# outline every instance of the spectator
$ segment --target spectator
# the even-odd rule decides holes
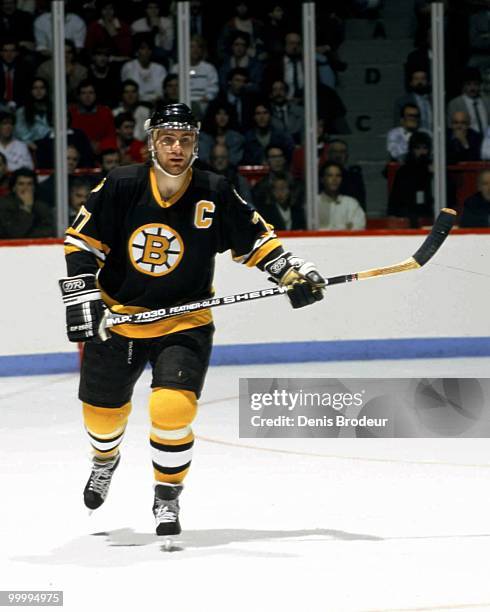
[[[36,150],[34,142],[47,136],[51,130],[52,118],[52,104],[49,97],[47,82],[41,78],[35,78],[32,83],[24,105],[16,111],[16,123],[14,132],[14,136],[27,144],[32,151]]]
[[[326,128],[326,120],[320,116],[317,120],[317,128],[316,132],[317,136],[317,146],[318,166],[319,170],[327,160],[329,144],[329,137]],[[291,172],[295,179],[304,180],[305,176],[305,151],[304,146],[294,148],[291,166]]]
[[[254,205],[259,209],[264,209],[267,205],[272,193],[272,184],[275,179],[279,177],[284,178],[286,176],[289,186],[291,205],[294,209],[302,209],[304,206],[304,190],[301,182],[296,180],[288,170],[287,161],[284,150],[276,146],[269,146],[266,150],[266,158],[269,169],[269,173],[257,182],[252,191]]]
[[[256,104],[254,112],[254,127],[245,134],[245,150],[243,163],[251,165],[260,165],[266,163],[266,148],[270,145],[274,145],[284,150],[289,164],[295,144],[289,134],[280,131],[272,127],[270,105],[266,102]]]
[[[78,98],[78,102],[70,107],[73,128],[81,129],[86,135],[90,141],[93,149],[96,154],[99,150],[99,143],[106,138],[115,137],[114,119],[111,110],[106,106],[97,104],[96,94],[94,84],[87,80],[81,82],[77,90]]]
[[[109,49],[99,47],[94,49],[91,57],[91,61],[88,72],[88,78],[94,84],[98,101],[102,104],[112,108],[118,104],[118,89],[115,85],[120,82],[121,67],[119,63],[110,61]]]
[[[328,44],[318,44],[317,42],[315,60],[316,58],[316,67],[318,75],[318,79],[320,84],[334,89],[337,84],[337,76],[333,68],[330,63],[329,56],[330,48]]]
[[[406,104],[402,109],[400,115],[400,126],[389,131],[387,135],[387,148],[391,161],[403,162],[408,154],[408,149],[409,141],[413,133],[419,130],[420,126],[420,112],[417,106],[410,104]]]
[[[411,75],[415,72],[422,71],[428,75],[428,80],[431,81],[432,40],[431,28],[428,28],[420,39],[416,49],[410,52],[407,57],[405,64],[405,79],[406,87],[408,90]]]
[[[153,46],[156,61],[168,61],[174,46],[174,26],[172,18],[160,15],[160,3],[155,0],[146,0],[144,4],[145,8],[145,15],[132,23],[131,30],[133,34],[148,33],[153,37]]]
[[[464,111],[456,111],[451,115],[450,122],[450,129],[448,130],[446,142],[447,156],[447,164],[456,164],[462,162],[473,161],[477,161],[481,159],[481,155],[482,135],[470,128],[470,118],[468,113]]]
[[[235,167],[231,165],[228,152],[228,148],[223,144],[215,144],[211,150],[209,159],[211,168],[216,173],[226,177],[232,184],[243,199],[252,204],[253,204],[252,195],[248,181],[238,173]]]
[[[37,52],[46,57],[52,56],[53,46],[52,19],[51,11],[45,11],[38,16],[34,21],[34,34]],[[81,50],[84,48],[87,31],[85,23],[79,16],[69,10],[69,6],[67,6],[67,11],[65,14],[65,24],[64,28],[65,38],[73,42],[77,50]]]
[[[81,207],[85,205],[90,194],[91,188],[90,182],[86,179],[81,177],[75,177],[69,187],[69,224],[72,224],[80,211]]]
[[[490,106],[488,102],[481,97],[481,76],[480,71],[476,68],[467,68],[463,78],[463,83],[462,94],[449,102],[448,107],[448,117],[452,117],[455,112],[463,112],[467,113],[470,119],[470,128],[474,131],[479,133],[483,136],[486,132],[489,125],[490,111]]]
[[[133,117],[135,122],[134,137],[139,140],[146,140],[147,135],[144,127],[145,121],[150,117],[150,109],[145,105],[139,103],[139,88],[137,83],[130,79],[128,79],[122,82],[121,104],[111,111],[115,117],[122,113],[130,113]]]
[[[90,142],[84,131],[72,127],[71,113],[67,112],[67,140],[68,146],[73,145],[80,154],[79,167],[84,168],[93,168],[95,164],[95,159],[93,150]],[[54,165],[54,129],[51,125],[51,132],[44,138],[35,142],[36,148],[36,167],[39,169],[53,169]]]
[[[102,172],[102,177],[105,177],[113,169],[121,165],[121,157],[120,152],[116,149],[106,149],[101,151],[100,156],[100,164]]]
[[[398,122],[403,107],[409,104],[417,107],[420,113],[420,127],[430,132],[432,129],[432,105],[429,93],[430,93],[428,74],[422,70],[415,70],[410,76],[408,86],[408,93],[395,101],[394,108],[394,122]]]
[[[133,0],[130,2],[118,2],[117,5],[118,14],[119,18],[128,24],[132,23],[142,15],[144,11],[144,0]],[[91,3],[93,5],[99,0],[80,0],[85,3],[88,3],[84,5],[86,6]],[[166,4],[170,4],[167,0]]]
[[[290,17],[291,13],[291,7],[284,2],[280,2],[271,1],[269,5],[264,23],[264,34],[265,48],[269,59],[282,55],[284,52],[284,41],[287,33],[291,31],[292,25]]]
[[[130,79],[137,83],[139,90],[139,96],[142,102],[154,103],[159,96],[162,88],[162,84],[167,74],[166,69],[160,64],[151,61],[153,48],[151,39],[146,35],[140,35],[139,38],[135,38],[135,46],[136,58],[124,64],[121,71],[121,77],[124,81]]]
[[[32,14],[18,9],[16,0],[2,0],[0,8],[0,39],[11,38],[17,39],[20,49],[27,51],[34,51],[33,18]]]
[[[484,3],[481,8],[470,15],[469,26],[469,30],[470,58],[469,62],[470,66],[477,67],[483,70],[490,67],[490,41],[489,26],[490,24],[488,3]]]
[[[219,90],[219,83],[217,70],[214,65],[205,60],[207,50],[205,40],[201,36],[195,35],[191,38],[190,61],[190,93],[192,105],[192,109],[199,118],[203,117],[210,101],[215,99]],[[177,73],[179,68],[175,65],[174,69]]]
[[[0,153],[0,198],[10,193],[10,186],[9,181],[7,161],[6,156],[2,153]]]
[[[431,140],[427,133],[415,132],[410,139],[408,156],[406,162],[398,169],[389,198],[388,214],[397,217],[405,217],[409,219],[411,227],[416,228],[420,226],[420,218],[433,220],[433,169],[431,161]]]
[[[366,191],[361,166],[357,165],[348,166],[347,164],[349,155],[347,142],[340,139],[332,139],[329,143],[327,157],[328,161],[333,161],[342,166],[342,191],[344,195],[350,196],[357,200],[365,211],[366,209]]]
[[[301,104],[303,99],[304,81],[304,71],[302,51],[302,40],[300,35],[296,32],[290,32],[285,36],[284,49],[284,54],[275,59],[270,61],[266,69],[265,81],[268,85],[277,80],[282,80],[288,85],[288,95],[289,99]]]
[[[222,144],[226,146],[230,165],[236,168],[241,163],[244,152],[244,136],[234,128],[236,127],[236,120],[233,107],[229,104],[216,102],[210,105],[203,123],[199,139],[199,157],[209,163],[212,149],[215,144]]]
[[[345,106],[336,91],[332,88],[322,84],[317,81],[317,107],[322,110],[325,121],[325,130],[331,134],[347,134],[351,133],[350,129],[346,120],[346,115],[347,111]]]
[[[319,196],[319,229],[336,230],[361,230],[366,228],[366,216],[358,201],[351,197],[343,194],[342,185],[342,168],[340,164],[328,161],[321,169],[320,174],[321,192]]]
[[[220,86],[223,90],[226,86],[228,74],[233,68],[243,68],[248,71],[250,82],[249,91],[258,92],[262,81],[263,73],[263,64],[254,57],[251,57],[248,52],[250,47],[250,35],[245,32],[241,32],[237,31],[232,35],[229,43],[230,47],[226,56],[219,69],[219,76]]]
[[[265,51],[265,46],[263,34],[263,25],[261,21],[255,17],[251,16],[249,13],[250,2],[241,0],[235,3],[234,8],[235,15],[231,20],[226,23],[221,32],[218,42],[218,53],[221,58],[226,57],[227,48],[231,39],[237,31],[249,34],[249,45],[248,54],[252,57],[256,57],[260,62],[266,58]]]
[[[116,138],[110,137],[101,141],[99,150],[116,149],[120,152],[121,165],[136,163],[141,163],[146,156],[144,150],[147,146],[145,142],[135,139],[134,135],[135,123],[134,117],[129,113],[120,113],[115,118]]]
[[[51,210],[46,204],[35,197],[36,175],[30,168],[19,168],[13,173],[10,183],[12,193],[0,199],[0,238],[9,239],[47,237],[55,235]]]
[[[162,99],[157,102],[158,105],[163,105],[177,103],[179,102],[179,79],[177,74],[173,73],[169,73],[165,78],[162,85]]]
[[[482,142],[481,149],[481,159],[485,161],[486,161],[490,160],[490,126],[489,126],[486,131]]]
[[[7,111],[0,111],[0,152],[4,154],[7,160],[8,171],[12,172],[24,167],[32,169],[34,167],[32,159],[27,146],[24,142],[14,138],[14,134],[15,116]]]
[[[41,200],[51,207],[55,207],[55,193],[56,187],[54,174],[50,174],[47,178],[38,185],[37,194]],[[74,174],[79,165],[80,159],[80,153],[74,145],[68,145],[66,154],[68,178],[68,187],[69,189],[74,179]]]
[[[15,40],[5,39],[0,46],[0,94],[1,102],[4,106],[4,111],[7,107],[13,110],[18,107],[24,104],[26,95],[29,89],[29,83],[31,79],[32,72],[19,57],[19,51],[18,44]]]
[[[218,98],[220,103],[229,102],[234,108],[238,125],[243,133],[252,127],[253,121],[254,108],[257,100],[256,96],[249,88],[249,81],[248,70],[241,68],[234,68],[228,75],[227,88],[222,92]]]
[[[486,169],[481,172],[478,177],[478,192],[464,201],[463,213],[460,223],[460,227],[490,227],[490,170]]]
[[[87,79],[88,72],[86,67],[81,64],[77,61],[76,50],[74,43],[70,40],[66,38],[65,43],[65,66],[66,82],[67,98],[70,103],[74,101],[76,97],[76,91],[78,86],[83,80]],[[36,76],[45,80],[48,84],[51,91],[53,90],[54,82],[54,63],[52,59],[48,59],[39,66],[36,73]]]
[[[18,6],[19,10],[22,10],[32,15],[35,13],[36,9],[37,0],[18,0]]]
[[[89,52],[93,53],[96,48],[104,48],[108,49],[113,61],[127,61],[131,56],[132,46],[131,31],[128,25],[116,16],[114,1],[106,0],[102,0],[99,5],[99,19],[91,23],[88,28],[86,46]]]
[[[294,205],[289,181],[287,175],[277,174],[271,181],[271,187],[266,200],[265,205],[260,204],[256,204],[257,210],[265,219],[269,223],[277,230],[296,230],[305,228],[305,223],[304,208]]]
[[[344,72],[347,68],[347,64],[339,56],[339,48],[345,40],[345,26],[344,21],[339,15],[339,9],[344,3],[336,3],[341,6],[336,6],[330,2],[318,5],[316,17],[316,23],[317,67],[320,73],[320,82],[324,82],[328,86],[335,87],[336,76],[338,72]],[[321,70],[324,69],[326,79],[322,80]],[[377,36],[373,32],[373,37]],[[332,81],[332,72],[334,81]]]
[[[205,3],[209,6],[204,6],[204,2],[201,0],[190,0],[190,21],[191,37],[195,35],[206,36],[206,39],[210,41],[217,41],[221,27],[222,22],[221,18],[217,18],[216,10],[209,10],[210,6],[209,3]],[[213,63],[216,59],[214,49],[215,45],[213,44],[212,48],[213,54]],[[175,3],[172,4],[175,8]]]
[[[304,110],[300,105],[293,101],[288,100],[288,93],[287,84],[283,81],[277,80],[272,83],[269,96],[273,120],[275,119],[277,127],[287,132],[293,139],[296,144],[301,144],[304,134]]]

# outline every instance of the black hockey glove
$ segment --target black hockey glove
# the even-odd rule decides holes
[[[109,334],[101,324],[106,308],[96,283],[94,274],[81,274],[81,275],[60,279],[59,283],[66,309],[66,322],[68,339],[72,342],[83,342],[87,341],[100,342],[108,340]]]
[[[287,288],[287,293],[293,308],[300,308],[306,306],[323,299],[323,290],[326,285],[325,281],[318,271],[313,263],[305,261],[294,256],[289,252],[285,252],[280,255],[271,261],[264,265],[264,270],[270,274],[270,279],[279,285]]]

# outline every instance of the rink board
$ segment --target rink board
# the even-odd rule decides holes
[[[387,277],[332,287],[327,293],[325,300],[307,309],[293,310],[283,295],[253,303],[225,306],[214,311],[216,327],[214,364],[262,363],[362,359],[400,359],[405,358],[490,356],[489,279],[490,234],[457,234],[451,236],[431,262],[422,269]],[[77,369],[79,356],[66,339],[64,331],[64,312],[56,280],[66,273],[61,244],[44,244],[0,247],[0,262],[3,280],[3,296],[0,314],[0,374],[61,372]],[[325,275],[333,276],[396,263],[412,255],[424,239],[424,235],[385,235],[381,236],[304,237],[284,239],[285,246],[297,254],[314,261]],[[217,257],[215,280],[216,295],[221,296],[268,287],[268,281],[262,272],[235,264],[228,253]]]

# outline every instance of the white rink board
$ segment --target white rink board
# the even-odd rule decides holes
[[[221,345],[290,341],[448,337],[473,337],[490,336],[489,287],[490,235],[452,235],[431,262],[422,270],[330,288],[326,300],[307,309],[293,311],[283,295],[250,304],[241,304],[214,310],[217,329],[215,343]],[[62,245],[0,247],[0,268],[2,272],[2,305],[0,311],[0,355],[13,355],[67,352],[74,349],[66,340],[64,330],[64,312],[57,283],[58,278],[65,275]],[[426,236],[392,236],[289,238],[282,242],[295,253],[314,261],[322,272],[328,276],[357,272],[364,269],[397,263],[414,254]],[[269,286],[266,275],[255,269],[249,269],[234,263],[228,253],[217,258],[215,281],[216,294],[221,296]]]

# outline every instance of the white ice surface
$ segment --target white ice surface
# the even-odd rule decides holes
[[[317,612],[421,610],[490,610],[489,550],[490,542],[490,446],[488,440],[409,439],[239,440],[238,435],[238,377],[243,376],[333,376],[337,377],[428,376],[488,377],[490,359],[323,363],[211,368],[194,428],[197,435],[193,465],[182,497],[183,534],[177,551],[165,553],[153,532],[152,483],[146,402],[150,374],[146,371],[136,390],[121,462],[105,505],[88,518],[81,494],[89,472],[89,453],[76,394],[76,375],[0,379],[0,589],[63,589],[65,610],[91,612],[114,610],[234,612]]]

